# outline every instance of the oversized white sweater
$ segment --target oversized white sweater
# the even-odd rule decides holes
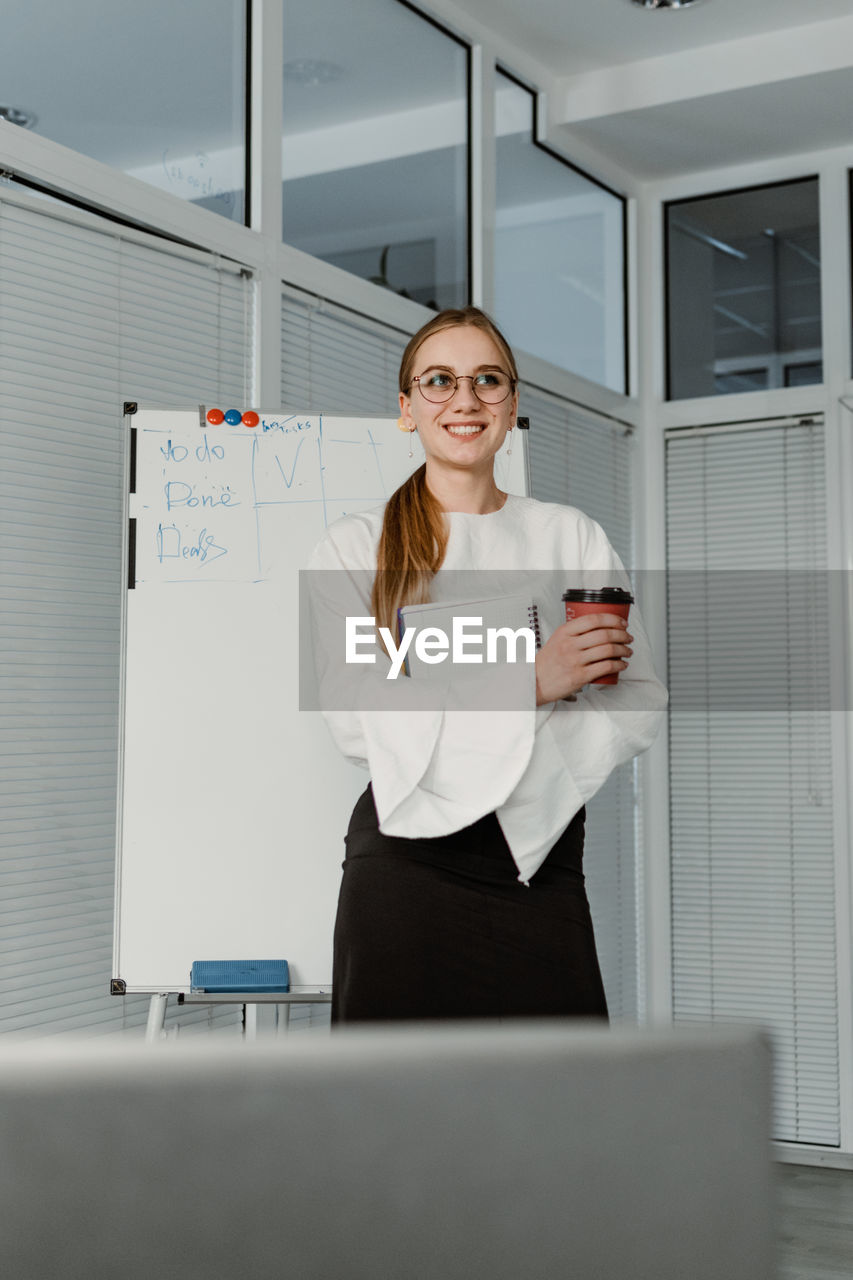
[[[381,831],[392,836],[433,837],[455,832],[494,810],[523,880],[528,882],[568,823],[617,766],[649,747],[658,732],[668,695],[655,675],[647,637],[636,606],[630,615],[633,655],[616,686],[586,686],[575,699],[535,707],[535,674],[532,665],[467,668],[466,679],[479,681],[478,706],[506,706],[506,679],[527,684],[514,710],[461,710],[452,681],[386,680],[391,661],[380,651],[375,666],[342,667],[341,653],[323,644],[323,637],[343,634],[343,616],[370,616],[370,591],[383,515],[382,507],[345,517],[331,525],[311,557],[308,578],[316,638],[315,661],[324,715],[342,754],[369,770]],[[431,599],[459,598],[444,583],[488,583],[490,573],[524,583],[538,606],[544,641],[565,618],[561,595],[566,586],[630,586],[621,563],[599,525],[576,509],[510,494],[500,511],[483,515],[448,512],[450,533],[445,559],[432,585]],[[479,571],[482,577],[455,575],[456,570]]]

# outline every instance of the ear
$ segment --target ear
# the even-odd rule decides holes
[[[400,417],[401,429],[414,430],[415,424],[411,412],[411,399],[403,392],[399,392]]]

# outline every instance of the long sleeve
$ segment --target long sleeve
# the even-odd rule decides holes
[[[475,684],[477,706],[501,705],[507,677],[505,670],[487,667],[467,676],[462,689],[450,677],[419,681],[402,676],[389,680],[390,658],[379,645],[373,647],[374,663],[346,664],[343,660],[346,617],[368,619],[375,560],[376,528],[369,516],[338,521],[315,550],[307,574],[312,621],[312,640],[319,706],[337,746],[347,758],[369,769],[381,830],[386,834],[420,838],[454,832],[501,806],[525,771],[535,743],[534,674],[530,669],[512,673],[528,687],[519,694],[519,710],[470,710],[471,687]]]
[[[655,673],[648,639],[639,610],[633,605],[628,626],[633,638],[631,660],[615,686],[587,685],[572,702],[559,701],[540,708],[535,747],[524,775],[497,815],[523,875],[532,874],[562,830],[586,802],[592,798],[616,767],[649,748],[657,735],[669,697]],[[579,565],[573,585],[631,586],[621,562],[598,524],[585,519]],[[551,610],[552,629],[564,619]],[[571,548],[564,562],[571,565],[569,556],[578,554]]]

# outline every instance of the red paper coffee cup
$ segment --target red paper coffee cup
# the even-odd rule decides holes
[[[565,604],[566,619],[570,620],[576,617],[597,613],[604,613],[617,615],[627,620],[634,598],[631,593],[620,588],[584,589],[578,588],[565,591],[562,597]],[[598,679],[592,682],[597,685],[615,685],[618,681],[619,672]]]

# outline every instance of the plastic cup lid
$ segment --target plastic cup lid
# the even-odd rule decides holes
[[[634,602],[634,598],[631,592],[615,587],[608,587],[599,589],[589,589],[585,588],[569,589],[564,592],[562,597],[563,601],[614,604],[630,604]]]

